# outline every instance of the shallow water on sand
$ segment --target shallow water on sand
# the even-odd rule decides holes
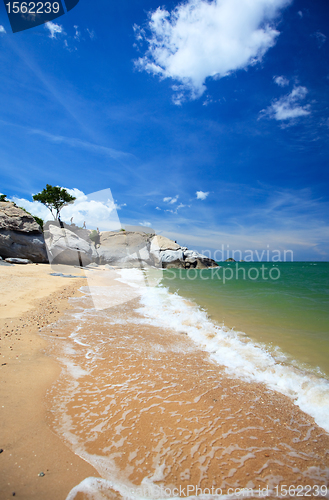
[[[125,285],[118,282],[117,294],[125,295],[125,301],[111,308],[96,309],[86,288],[84,297],[74,300],[75,310],[68,313],[61,321],[45,330],[51,354],[62,361],[63,375],[47,395],[49,424],[67,443],[72,449],[96,468],[102,479],[89,478],[72,490],[67,500],[122,497],[131,498],[157,498],[193,495],[200,496],[208,488],[217,488],[217,495],[228,493],[228,488],[275,488],[282,484],[309,485],[329,485],[329,435],[315,424],[311,417],[301,412],[288,397],[274,392],[261,384],[237,379],[230,375],[187,335],[161,325],[161,312],[158,308],[160,324],[155,324],[156,316],[148,317],[144,314],[145,300],[129,294]],[[195,312],[193,305],[185,303],[191,318]],[[171,312],[167,309],[168,327]]]
[[[272,263],[268,262],[232,263],[220,262],[221,270],[182,270],[172,269],[163,272],[163,284],[172,292],[177,292],[182,296],[194,301],[206,310],[213,320],[228,327],[245,333],[252,341],[260,343],[281,361],[306,369],[329,379],[329,263],[295,262]],[[274,279],[269,278],[271,272]]]

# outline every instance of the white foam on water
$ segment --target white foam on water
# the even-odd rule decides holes
[[[329,432],[329,383],[325,380],[282,363],[278,363],[263,347],[254,344],[238,333],[215,324],[208,317],[205,311],[176,294],[170,294],[166,288],[159,286],[147,286],[150,282],[144,271],[137,269],[121,270],[117,279],[124,286],[129,285],[133,291],[133,297],[140,297],[140,305],[137,310],[141,318],[116,318],[103,311],[96,305],[94,309],[83,309],[73,315],[79,325],[103,314],[106,319],[105,324],[124,324],[128,321],[157,326],[188,334],[198,347],[208,352],[213,360],[226,368],[228,375],[246,380],[265,383],[269,388],[290,396],[303,411],[314,417],[317,424]],[[94,466],[102,478],[89,477],[72,489],[66,500],[74,500],[77,494],[81,492],[86,500],[101,500],[114,499],[120,496],[128,500],[163,500],[180,498],[174,494],[164,494],[158,491],[155,482],[163,480],[164,456],[159,455],[153,466],[152,475],[143,479],[140,488],[128,480],[130,463],[124,471],[118,469],[114,459],[118,450],[108,456],[90,455],[79,441],[79,436],[73,433],[69,415],[65,411],[66,401],[62,401],[60,414],[62,435],[73,446],[75,453]],[[107,329],[104,337],[96,332],[97,342],[93,342],[76,324],[69,338],[76,346],[85,347],[87,361],[81,368],[68,359],[62,359],[71,380],[67,393],[67,398],[75,394],[81,378],[89,372],[102,354],[101,347],[103,342],[109,342],[110,333]],[[233,499],[240,498],[241,494],[219,495],[191,494],[189,500]],[[95,293],[102,304],[108,289],[95,287],[95,290],[85,290],[86,295],[90,294],[95,302]],[[271,476],[269,471],[265,479],[271,490],[282,478]],[[250,448],[240,459],[239,467],[253,455],[254,448]],[[267,497],[269,493],[261,494],[254,490],[249,496],[245,491],[242,497]],[[102,433],[104,423],[100,422],[92,431]],[[115,398],[105,410],[110,412],[115,403]],[[229,455],[236,450],[228,447],[225,453]],[[123,443],[123,438],[116,442],[119,449]],[[126,416],[124,412],[121,424],[125,424]],[[124,298],[132,298],[128,290]],[[318,472],[309,470],[310,477]],[[229,433],[236,433],[240,430],[232,429]],[[86,414],[90,409],[82,407]],[[317,473],[322,478],[322,470]],[[112,388],[114,382],[108,381]],[[189,476],[188,468],[184,473]],[[103,304],[108,304],[106,297]],[[112,442],[109,451],[114,447]],[[200,462],[200,470],[204,465]],[[122,386],[132,381],[126,381]]]
[[[313,417],[318,425],[329,432],[329,382],[323,378],[283,363],[278,363],[264,347],[256,345],[251,341],[247,343],[244,335],[217,325],[210,320],[205,311],[177,294],[170,294],[167,288],[161,287],[145,287],[144,282],[140,289],[140,298],[142,306],[137,310],[142,316],[137,322],[171,329],[186,334],[204,350],[208,352],[213,360],[225,367],[228,374],[245,380],[263,383],[268,387],[292,398],[297,406],[303,411]],[[140,270],[122,270],[120,281],[130,284],[135,288],[144,280]]]

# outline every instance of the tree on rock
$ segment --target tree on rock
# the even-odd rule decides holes
[[[33,201],[38,201],[45,205],[49,209],[53,216],[55,220],[60,220],[59,218],[61,209],[74,201],[76,198],[70,195],[67,190],[58,186],[52,186],[47,184],[45,189],[39,193],[33,196]]]
[[[0,194],[0,202],[8,202],[7,198],[6,200],[6,195],[4,194]]]

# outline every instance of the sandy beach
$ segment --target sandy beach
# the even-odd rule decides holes
[[[59,375],[61,367],[44,353],[46,342],[38,334],[43,326],[55,321],[69,307],[68,298],[75,295],[85,280],[81,279],[50,276],[52,270],[50,265],[0,266],[1,304],[0,309],[1,343],[1,413],[0,496],[1,500],[12,498],[15,493],[16,498],[29,499],[64,499],[72,487],[84,478],[97,473],[92,467],[71,451],[49,428],[46,423],[46,408],[44,402],[46,392]],[[79,268],[75,274],[80,274]],[[45,476],[38,476],[43,472]]]
[[[93,312],[91,299],[83,296],[77,289],[86,284],[86,279],[49,276],[50,266],[1,266],[1,290],[7,290],[1,305],[1,369],[2,379],[1,416],[2,438],[0,499],[9,499],[15,494],[18,498],[33,499],[65,500],[69,492],[76,487],[70,498],[77,500],[88,499],[84,485],[77,487],[87,477],[102,477],[101,487],[109,492],[103,498],[119,497],[140,485],[168,486],[175,496],[175,488],[182,488],[182,496],[187,496],[187,487],[194,484],[203,489],[220,488],[224,494],[231,488],[277,488],[280,494],[282,485],[311,487],[329,484],[329,435],[314,423],[312,418],[299,410],[288,397],[265,388],[262,384],[250,383],[227,377],[222,368],[211,360],[190,338],[167,329],[147,325],[137,311],[138,297],[114,307],[109,311]],[[74,365],[75,375],[60,369],[59,358],[62,364]],[[75,297],[74,309],[68,303],[68,297]],[[72,331],[77,331],[79,336],[72,339]]]

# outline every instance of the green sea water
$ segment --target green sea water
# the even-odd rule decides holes
[[[292,262],[277,263],[267,262],[233,263],[219,262],[220,269],[194,270],[172,269],[164,271],[163,285],[169,288],[170,293],[176,292],[205,309],[212,320],[219,324],[245,333],[250,341],[261,345],[273,354],[277,360],[305,369],[329,379],[329,262]]]

